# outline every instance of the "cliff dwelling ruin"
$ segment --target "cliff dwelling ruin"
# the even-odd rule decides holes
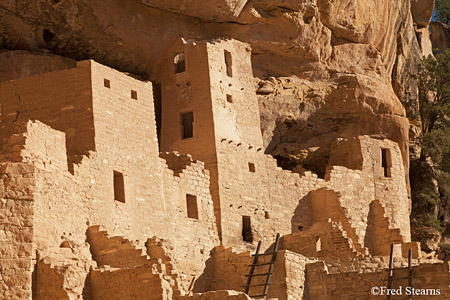
[[[389,285],[393,289],[414,286],[415,290],[439,290],[439,294],[418,299],[450,299],[449,264],[422,252],[420,243],[412,241],[410,223],[411,205],[408,171],[408,123],[402,106],[392,87],[385,88],[385,73],[395,73],[394,66],[386,59],[388,43],[363,48],[362,44],[343,42],[349,33],[330,19],[327,26],[333,29],[333,43],[313,49],[301,44],[301,73],[308,77],[307,61],[325,61],[349,51],[369,57],[367,65],[347,63],[338,59],[327,63],[337,73],[321,68],[308,80],[321,82],[316,90],[294,87],[284,74],[259,80],[264,72],[287,67],[266,61],[266,41],[249,42],[242,33],[233,36],[212,28],[218,34],[170,34],[170,44],[164,36],[164,50],[148,49],[154,57],[142,59],[142,67],[148,70],[149,77],[137,76],[141,64],[132,62],[125,67],[111,56],[91,55],[75,60],[56,58],[48,53],[0,53],[0,65],[5,71],[0,79],[0,300],[75,300],[147,299],[152,300],[235,300],[274,298],[281,300],[385,299],[371,289]],[[183,10],[182,24],[194,16],[212,22],[252,24],[257,13],[249,5],[257,1],[157,1],[131,1],[129,10],[136,6],[168,11],[171,16]],[[269,113],[276,105],[289,106],[286,99],[294,95],[317,102],[317,110],[313,112],[306,102],[294,103],[299,110],[298,121],[269,122]],[[56,47],[63,41],[62,30],[41,27],[40,47]],[[306,159],[304,165],[287,169],[277,156],[293,157],[292,144],[302,145],[296,155]],[[297,10],[302,12],[301,26],[314,24],[319,9],[303,5]],[[67,5],[68,1],[48,1],[55,9]],[[324,39],[332,35],[324,25],[320,34]],[[379,33],[370,43],[387,38]],[[374,67],[361,76],[359,68]],[[294,131],[302,140],[291,140]],[[302,113],[309,110],[311,117],[303,118]],[[286,100],[276,104],[276,95]],[[385,10],[396,11],[390,3]],[[345,74],[346,67],[356,75]]]

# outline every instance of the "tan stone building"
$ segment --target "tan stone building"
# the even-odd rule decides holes
[[[375,137],[362,136],[334,141],[324,179],[306,170],[300,174],[280,169],[274,157],[264,154],[257,101],[252,73],[250,45],[235,40],[187,41],[179,38],[155,67],[161,90],[161,98],[153,97],[152,83],[140,81],[90,60],[77,63],[76,67],[0,83],[1,127],[0,276],[0,299],[115,299],[248,298],[242,293],[251,262],[250,252],[260,240],[264,251],[270,249],[278,232],[282,236],[268,297],[285,299],[371,299],[370,287],[384,284],[390,245],[395,243],[396,265],[403,265],[409,249],[413,251],[417,288],[441,288],[441,300],[449,296],[448,264],[417,265],[422,261],[419,244],[411,243],[409,223],[410,206],[401,151],[395,142]],[[201,295],[192,292],[208,292]]]

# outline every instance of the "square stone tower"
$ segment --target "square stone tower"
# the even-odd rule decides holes
[[[204,158],[215,152],[214,147],[215,142],[225,139],[238,143],[246,143],[258,147],[262,147],[259,112],[251,66],[251,50],[249,45],[235,40],[222,40],[207,42],[190,42],[180,39],[171,48],[158,70],[162,89],[162,102],[161,151],[170,151],[175,150]]]
[[[217,221],[220,229],[221,216],[220,211],[219,173],[217,168],[220,144],[225,140],[237,144],[242,144],[257,149],[262,149],[263,142],[260,127],[259,111],[251,65],[251,50],[249,45],[235,40],[218,40],[203,42],[186,41],[180,38],[170,48],[166,57],[160,62],[157,72],[158,76],[157,81],[161,83],[161,133],[160,148],[161,152],[170,151],[177,151],[191,154],[193,158],[204,161],[211,174],[211,191],[214,202]]]

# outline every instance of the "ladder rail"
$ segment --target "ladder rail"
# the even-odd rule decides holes
[[[275,262],[278,249],[280,234],[278,233],[276,237],[276,240],[274,249],[272,257],[270,266],[269,267],[269,273],[266,279],[263,295],[267,296],[267,293],[270,282],[271,276],[272,276],[273,268]]]
[[[393,254],[394,247],[394,243],[392,243],[391,246],[390,253],[388,281],[388,289],[392,289],[392,282],[395,280],[401,280],[408,279],[408,285],[411,289],[412,287],[413,278],[412,257],[412,249],[410,248],[408,252],[408,275],[405,277],[394,278]],[[408,300],[412,300],[412,294],[407,297]],[[387,299],[391,299],[391,294],[387,294]],[[403,268],[398,268],[401,269],[405,269]]]
[[[247,283],[244,287],[246,292],[250,297],[259,298],[264,298],[267,296],[268,288],[270,285],[270,281],[273,273],[273,269],[277,254],[279,245],[280,235],[279,232],[276,237],[274,248],[273,252],[264,253],[260,254],[259,252],[261,245],[261,241],[259,241],[256,252],[253,256],[253,262],[250,266],[251,266],[250,273],[245,277],[248,277]],[[249,295],[249,289],[252,287],[264,287],[263,293],[256,295]],[[265,265],[269,265],[269,270],[265,273],[254,274],[255,268],[261,266]],[[264,283],[260,284],[251,284],[252,278],[257,276],[266,276]],[[270,262],[265,262],[258,265],[258,257],[262,256],[265,255],[272,255]]]
[[[392,279],[394,274],[393,265],[393,257],[394,247],[394,243],[392,243],[390,249],[390,255],[389,266],[388,283],[388,289],[389,291],[392,287]],[[391,297],[390,293],[388,293],[387,298],[388,300],[392,298]]]
[[[413,269],[412,268],[412,250],[410,247],[408,254],[408,264],[409,272],[408,276],[409,286],[412,290]],[[409,300],[412,300],[412,295],[410,295],[409,298]]]
[[[255,268],[257,266],[258,256],[261,245],[261,241],[259,241],[257,247],[253,260],[250,271],[245,288],[245,293],[248,294],[252,279]]]

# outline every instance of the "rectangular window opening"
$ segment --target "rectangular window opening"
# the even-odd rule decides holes
[[[109,80],[105,78],[104,81],[104,87],[109,88],[110,88],[110,80]]]
[[[114,187],[114,198],[115,200],[120,202],[125,203],[125,195],[124,178],[123,174],[117,171],[114,171],[113,173]]]
[[[231,77],[233,76],[232,67],[232,59],[231,52],[224,50],[225,61],[226,67],[226,72],[227,76]]]
[[[253,235],[251,225],[251,220],[250,216],[242,216],[242,233],[243,241],[251,243],[253,242]]]
[[[187,217],[190,218],[194,219],[198,219],[198,212],[197,197],[193,195],[187,194],[186,195],[186,199],[187,213]]]
[[[231,95],[227,94],[226,97],[228,103],[233,103],[233,100]]]
[[[255,170],[255,165],[254,163],[250,163],[249,161],[248,165],[249,169],[249,172],[255,173],[256,169]]]
[[[182,139],[192,138],[193,136],[193,123],[194,121],[193,112],[190,112],[186,113],[182,113],[181,116],[182,135]]]
[[[391,154],[389,149],[382,148],[381,151],[381,162],[383,170],[384,176],[385,177],[391,177],[391,171],[392,165]]]
[[[131,90],[131,98],[135,100],[139,99],[138,98],[137,91]]]
[[[175,55],[173,63],[174,65],[174,70],[175,74],[184,72],[186,69],[185,60],[185,56],[183,52]]]

